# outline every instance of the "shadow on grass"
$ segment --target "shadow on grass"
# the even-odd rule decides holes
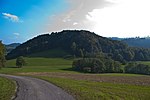
[[[64,68],[66,69],[62,69],[60,70],[66,71],[75,72],[85,74],[89,73],[87,72],[77,71],[72,68]],[[92,74],[92,73],[91,72],[91,74]]]
[[[7,66],[9,67],[4,67],[7,68],[19,68],[16,66]]]
[[[66,69],[62,69],[60,70],[67,71],[74,71],[73,68],[64,68]]]

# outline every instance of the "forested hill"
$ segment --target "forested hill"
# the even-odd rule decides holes
[[[121,40],[126,43],[130,46],[137,47],[150,48],[150,38],[130,38],[126,39]]]
[[[19,43],[13,43],[11,44],[5,45],[6,51],[6,53],[9,53],[10,52],[18,46],[21,44]]]
[[[101,56],[103,55],[107,57],[111,57],[111,58],[119,61],[142,60],[150,60],[150,51],[149,49],[135,48],[128,47],[125,43],[118,41],[113,40],[103,37],[99,36],[94,33],[87,31],[81,30],[83,31],[71,30],[65,30],[65,31],[54,33],[42,35],[36,37],[22,44],[15,49],[10,52],[7,56],[7,59],[10,59],[15,58],[19,56],[33,56],[31,55],[37,56],[39,55],[44,57],[49,55],[49,57],[53,56],[54,57],[63,57],[69,55],[75,56],[78,57],[90,57]],[[59,53],[63,51],[63,53],[61,54]]]

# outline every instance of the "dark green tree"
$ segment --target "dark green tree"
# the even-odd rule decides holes
[[[5,61],[6,63],[5,56],[5,48],[3,44],[2,45],[2,41],[0,41],[0,69],[3,67],[5,67]]]
[[[116,61],[109,59],[105,59],[89,58],[85,58],[83,59],[75,60],[72,65],[73,69],[77,71],[85,72],[98,73],[114,73],[114,72],[118,73],[122,73],[123,71],[123,70],[120,63]]]
[[[121,54],[117,54],[116,59],[118,61],[123,62],[124,59]]]
[[[74,58],[76,56],[75,52],[76,53],[77,46],[75,42],[73,42],[71,46],[71,48],[73,52]]]
[[[125,72],[128,73],[141,74],[145,74],[150,75],[150,66],[148,65],[140,64],[132,62],[130,63],[126,66],[125,67]]]
[[[16,61],[16,65],[19,69],[20,68],[25,65],[25,61],[23,57],[24,56],[21,56],[17,58]]]
[[[83,59],[84,58],[84,54],[82,49],[80,49],[80,55]]]
[[[139,55],[139,60],[142,60],[140,61],[144,60],[144,56],[142,52],[140,52]]]
[[[123,72],[123,68],[122,68],[120,63],[116,61],[114,61],[114,72],[117,73],[122,73]]]

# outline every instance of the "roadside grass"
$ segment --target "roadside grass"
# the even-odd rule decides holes
[[[127,84],[108,83],[100,82],[96,82],[81,80],[75,80],[71,79],[61,78],[43,76],[39,76],[37,77],[47,81],[57,85],[58,86],[62,88],[70,93],[78,100],[149,100],[150,98],[150,86],[139,86]]]
[[[11,100],[12,97],[15,93],[15,83],[12,82],[14,81],[1,77],[0,78],[0,100]]]

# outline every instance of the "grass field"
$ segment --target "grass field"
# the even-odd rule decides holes
[[[25,60],[27,63],[28,64],[22,67],[24,68],[16,68],[15,61],[16,60],[11,60],[7,61],[6,66],[6,68],[3,68],[1,71],[0,69],[0,73],[5,73],[10,74],[24,72],[54,72],[67,71],[71,68],[72,60],[67,60],[59,58],[25,58]]]
[[[8,67],[1,70],[0,69],[0,73],[23,75],[31,76],[41,78],[55,84],[60,87],[72,94],[77,100],[100,100],[98,99],[105,100],[111,99],[116,100],[149,100],[150,98],[150,76],[145,75],[129,74],[110,73],[108,74],[89,74],[81,73],[70,70],[71,69],[72,61],[74,60],[67,60],[59,58],[25,58],[27,65],[22,68],[15,68],[15,60],[12,60],[8,61],[6,65]],[[150,62],[140,62],[143,63],[150,63]]]
[[[100,82],[96,82],[81,80],[77,80],[62,78],[57,78],[47,77],[41,76],[40,78],[48,81],[55,84],[60,87],[61,87],[72,94],[78,100],[149,100],[150,98],[150,86],[143,86],[127,84],[119,84]]]
[[[15,84],[12,82],[13,81],[5,78],[0,77],[0,100],[11,100],[12,97],[15,93]]]

